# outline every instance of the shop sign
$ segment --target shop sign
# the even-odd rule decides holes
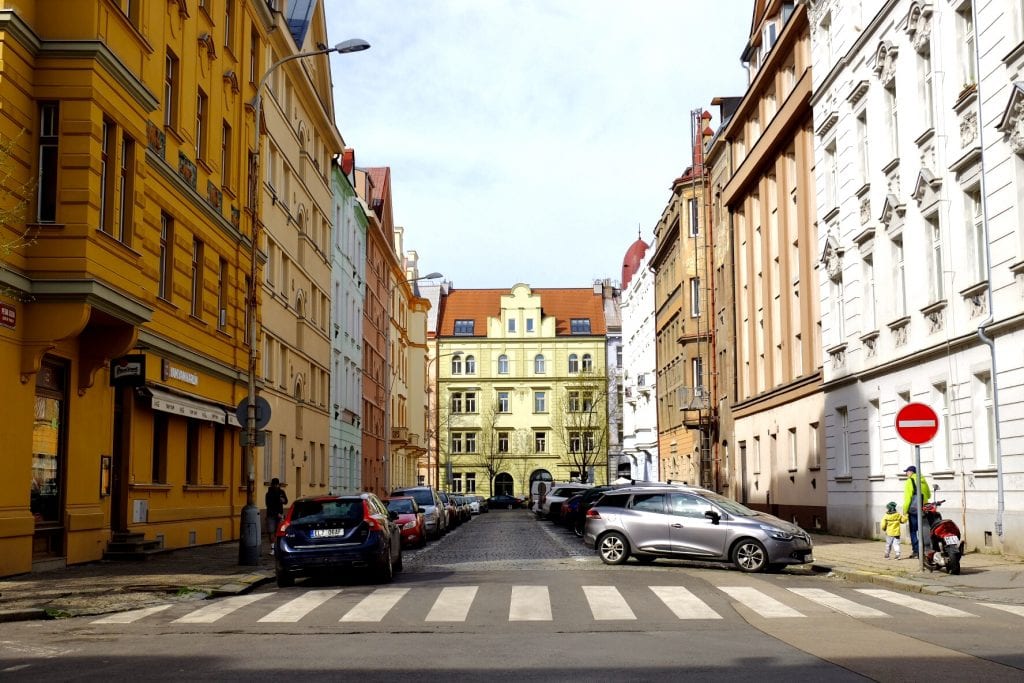
[[[190,371],[173,365],[167,360],[163,358],[162,365],[162,379],[165,381],[172,379],[177,380],[195,386],[199,385],[199,379],[198,375]]]
[[[130,354],[111,360],[110,385],[117,387],[134,387],[143,386],[145,382],[146,366],[146,354]]]
[[[14,306],[6,303],[0,303],[0,326],[12,329],[15,329],[16,325],[16,310]]]

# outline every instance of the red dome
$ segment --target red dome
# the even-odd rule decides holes
[[[640,268],[649,245],[641,239],[638,239],[630,246],[625,255],[623,262],[621,284],[622,289],[625,289],[636,272]]]

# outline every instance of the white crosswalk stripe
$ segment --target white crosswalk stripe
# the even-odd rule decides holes
[[[459,587],[447,587],[442,590],[426,618],[427,622],[462,622],[466,620],[470,608],[478,591],[478,586],[461,586]]]
[[[341,618],[340,622],[380,622],[384,617],[408,592],[410,588],[382,588],[367,596]]]
[[[548,586],[512,586],[509,614],[509,621],[552,621],[552,614]]]
[[[170,602],[166,604],[133,610],[127,612],[117,613],[101,618],[91,622],[93,624],[130,624],[150,615],[164,611],[173,606]]]
[[[679,586],[649,586],[650,590],[680,619],[722,619],[720,615],[686,588]]]
[[[767,618],[780,618],[805,617],[802,613],[769,596],[754,588],[748,587],[720,587],[718,588],[761,616]]]
[[[985,603],[980,602],[976,604],[1004,611],[1013,614],[1017,616],[1024,617],[1024,605],[1011,605],[1007,604]]]
[[[825,590],[812,588],[787,588],[795,594],[836,611],[852,617],[863,618],[888,617],[889,615],[872,607],[860,604]]]
[[[906,594],[882,589],[856,589],[859,593],[936,617],[976,617],[976,615],[948,606],[914,597]]]
[[[213,623],[241,608],[267,597],[270,594],[250,594],[230,597],[218,600],[207,606],[194,611],[176,620],[172,623]]]
[[[316,608],[340,593],[340,589],[333,590],[315,590],[305,593],[282,605],[258,620],[261,623],[296,623]]]
[[[612,586],[582,586],[583,590],[595,620],[635,620],[636,616],[616,587]]]

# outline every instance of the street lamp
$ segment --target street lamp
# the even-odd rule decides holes
[[[239,542],[239,565],[258,566],[260,548],[259,511],[255,501],[255,454],[257,430],[257,391],[256,382],[258,333],[257,328],[257,296],[258,210],[258,198],[254,196],[249,198],[253,205],[250,256],[250,282],[247,305],[247,314],[249,322],[248,394],[245,455],[247,479],[246,486],[246,503],[241,512]],[[262,90],[268,79],[277,68],[286,63],[297,59],[333,53],[344,54],[366,50],[371,45],[363,39],[348,39],[337,44],[333,47],[288,55],[271,64],[258,82],[252,104],[254,111],[254,147],[250,171],[254,179],[254,195],[259,185],[258,171],[260,158],[262,129],[261,122]]]
[[[387,374],[387,388],[385,400],[385,446],[383,467],[385,495],[390,495],[391,487],[391,474],[390,469],[392,465],[390,454],[390,445],[392,433],[391,394],[394,388],[394,370],[391,357],[390,320],[391,313],[390,308],[393,301],[395,286],[390,286],[389,291],[388,304],[389,308],[388,315],[388,330],[389,336],[385,351],[385,366]],[[396,286],[401,283],[408,284],[423,280],[444,278],[443,274],[435,271],[426,275],[408,279],[394,283]]]

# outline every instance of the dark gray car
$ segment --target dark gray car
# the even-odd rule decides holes
[[[593,546],[605,564],[622,564],[632,555],[642,562],[649,562],[659,557],[706,561],[731,562],[742,571],[755,572],[792,564],[805,564],[813,561],[811,538],[800,527],[768,514],[755,511],[719,494],[704,489],[666,485],[661,487],[626,488],[609,491],[587,513],[584,542]]]

